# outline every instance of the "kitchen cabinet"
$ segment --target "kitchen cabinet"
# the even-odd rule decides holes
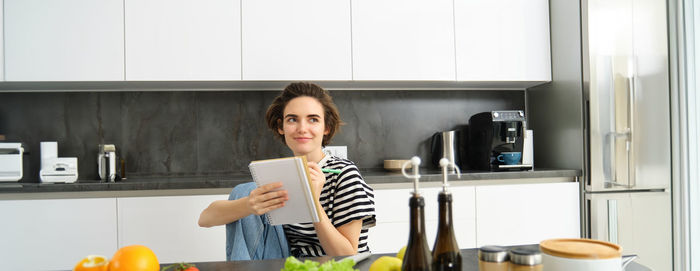
[[[579,182],[566,182],[564,183],[553,183],[477,186],[476,191],[476,245],[507,245],[536,244],[543,240],[553,238],[580,238],[580,223]]]
[[[455,51],[453,1],[449,0],[375,0],[373,1],[352,1],[352,24],[353,80],[455,80]]]
[[[117,229],[116,198],[96,198],[92,199],[35,200],[8,200],[0,201],[0,213],[3,218],[0,228],[3,237],[0,252],[3,268],[7,270],[66,270],[72,268],[79,260],[88,255],[93,254],[104,255],[110,257],[117,249]]]
[[[376,189],[375,194],[375,208],[377,225],[369,230],[368,245],[373,253],[396,253],[403,246],[407,244],[409,232],[409,208],[408,203],[412,189]],[[453,196],[453,215],[455,235],[460,248],[471,248],[476,246],[475,225],[475,188],[471,186],[455,186],[449,188]],[[424,198],[426,203],[425,210],[426,235],[429,246],[433,246],[437,232],[438,218],[438,211],[437,196],[442,187],[433,187],[429,188],[420,188],[421,194]]]
[[[126,80],[137,81],[224,80],[241,80],[241,21],[240,0],[208,0],[204,1],[168,0],[124,0],[126,76]]]
[[[118,209],[118,241],[119,247],[136,244],[144,245],[152,249],[157,256],[160,262],[169,262],[220,261],[225,260],[225,227],[221,226],[209,228],[203,228],[198,226],[199,215],[211,202],[228,198],[228,194],[224,195],[171,196],[153,197],[126,197],[117,199]]]
[[[494,0],[490,1],[454,0],[456,57],[456,76],[458,81],[551,81],[550,37],[549,32],[549,0]]]
[[[274,0],[242,0],[242,80],[351,80],[351,61],[350,0],[338,1],[310,0],[296,1]]]
[[[4,0],[4,11],[5,81],[124,81],[124,39],[123,0],[92,1],[88,0],[43,1],[38,0]]]
[[[4,81],[5,72],[4,71],[4,42],[3,37],[1,34],[0,36],[0,81]],[[3,24],[4,21],[3,16],[3,11],[4,1],[0,0],[0,29],[4,29]]]

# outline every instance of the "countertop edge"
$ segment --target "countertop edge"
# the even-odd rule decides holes
[[[239,184],[251,181],[249,176],[241,175],[240,176],[204,177],[168,177],[133,179],[127,181],[111,183],[89,182],[81,182],[65,184],[21,183],[0,183],[0,200],[25,199],[121,197],[160,196],[205,195],[228,194],[233,187]],[[524,172],[492,172],[470,173],[463,174],[459,180],[456,175],[449,175],[450,186],[460,186],[547,183],[576,181],[581,174],[581,170],[539,170]],[[362,175],[366,182],[374,189],[399,189],[412,187],[412,181],[406,178],[399,173],[375,171],[368,171]],[[421,175],[421,187],[436,187],[441,185],[442,177],[438,172],[430,172]]]

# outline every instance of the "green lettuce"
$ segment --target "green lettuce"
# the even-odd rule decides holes
[[[284,268],[280,271],[359,271],[353,268],[355,264],[354,260],[350,259],[345,259],[339,262],[337,262],[333,259],[322,264],[318,262],[310,260],[306,260],[303,262],[290,255],[285,261]]]

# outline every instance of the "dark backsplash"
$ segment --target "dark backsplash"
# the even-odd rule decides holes
[[[166,92],[78,92],[56,93],[0,93],[0,134],[6,135],[6,142],[22,142],[28,155],[24,157],[24,182],[38,182],[40,153],[39,141],[58,141],[58,157],[78,157],[79,180],[97,180],[97,145],[101,143],[115,144],[119,155],[125,160],[126,175],[134,177],[163,176],[188,176],[248,174],[247,164],[252,160],[271,158],[291,155],[291,151],[273,136],[266,126],[263,117],[269,103],[279,92],[269,91],[230,91],[226,92],[184,91]],[[345,124],[329,145],[348,145],[348,157],[361,168],[382,168],[384,159],[406,159],[418,154],[424,161],[429,161],[430,138],[434,132],[451,129],[467,123],[470,116],[479,112],[502,109],[524,109],[524,91],[356,91],[339,90],[331,92]]]

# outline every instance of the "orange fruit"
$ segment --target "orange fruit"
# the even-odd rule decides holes
[[[108,261],[106,257],[99,255],[89,255],[80,261],[79,261],[74,268],[73,271],[107,271],[108,265]]]
[[[160,271],[160,266],[156,256],[152,250],[145,246],[141,245],[131,245],[120,248],[113,256],[109,263],[109,271]]]

